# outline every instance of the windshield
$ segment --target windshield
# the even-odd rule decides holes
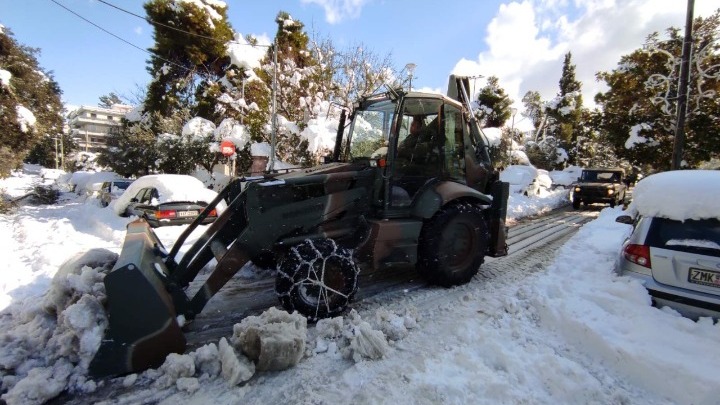
[[[396,103],[390,100],[382,100],[369,106],[364,110],[360,110],[356,112],[351,128],[350,159],[362,158],[374,158],[386,154],[391,129],[391,125],[395,114],[396,107]]]
[[[581,181],[588,182],[594,182],[607,183],[620,182],[620,173],[608,171],[609,172],[593,171],[583,171],[581,177]]]

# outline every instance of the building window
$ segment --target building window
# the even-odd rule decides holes
[[[97,114],[96,113],[92,113],[90,114],[91,118],[97,118]]]
[[[115,119],[113,118],[115,117],[111,116],[106,117],[108,118],[108,120],[112,121]]]

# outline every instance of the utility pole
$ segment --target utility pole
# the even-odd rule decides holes
[[[687,109],[688,87],[690,62],[692,49],[692,30],[694,7],[694,0],[688,0],[686,18],[685,35],[683,44],[679,83],[678,88],[678,98],[676,123],[671,170],[680,170],[684,151],[685,133],[684,129]]]
[[[271,147],[271,153],[269,167],[270,172],[274,171],[275,154],[277,131],[277,75],[278,65],[277,61],[278,47],[277,36],[274,41],[273,54],[274,71],[273,75],[272,98],[272,124]]]

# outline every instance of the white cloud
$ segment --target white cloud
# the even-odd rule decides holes
[[[303,3],[307,4],[309,3],[318,5],[324,8],[327,22],[331,24],[336,24],[347,18],[353,19],[358,17],[361,13],[361,11],[364,6],[370,0],[302,0]]]
[[[641,47],[647,35],[655,31],[662,32],[670,26],[684,28],[686,2],[674,0],[548,0],[522,0],[501,5],[497,14],[488,26],[485,40],[489,49],[480,53],[476,60],[463,59],[457,62],[453,72],[459,74],[498,76],[501,85],[515,102],[515,106],[521,108],[521,97],[529,90],[539,91],[544,99],[551,99],[557,94],[564,56],[568,51],[572,52],[572,61],[576,66],[576,78],[583,83],[584,106],[594,106],[593,98],[596,93],[605,89],[602,83],[595,82],[595,72],[610,70],[617,66],[621,56]],[[717,6],[712,0],[695,0],[695,16],[711,14]],[[484,84],[478,83],[475,88],[480,89]]]

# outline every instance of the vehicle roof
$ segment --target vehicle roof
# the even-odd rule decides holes
[[[445,95],[439,93],[425,92],[411,91],[405,94],[405,98],[431,98],[435,99],[440,100],[447,103],[456,105],[458,109],[462,109],[462,104],[458,101]]]
[[[624,174],[624,169],[620,168],[586,168],[582,170],[585,171],[589,171],[608,172],[619,172]]]
[[[715,218],[720,219],[720,211],[717,204],[720,199],[720,188],[715,186],[720,183],[720,171],[714,170],[676,170],[653,174],[640,180],[633,191],[633,201],[628,209],[630,215],[639,214],[643,216],[661,217],[679,221],[690,219],[704,219]]]

